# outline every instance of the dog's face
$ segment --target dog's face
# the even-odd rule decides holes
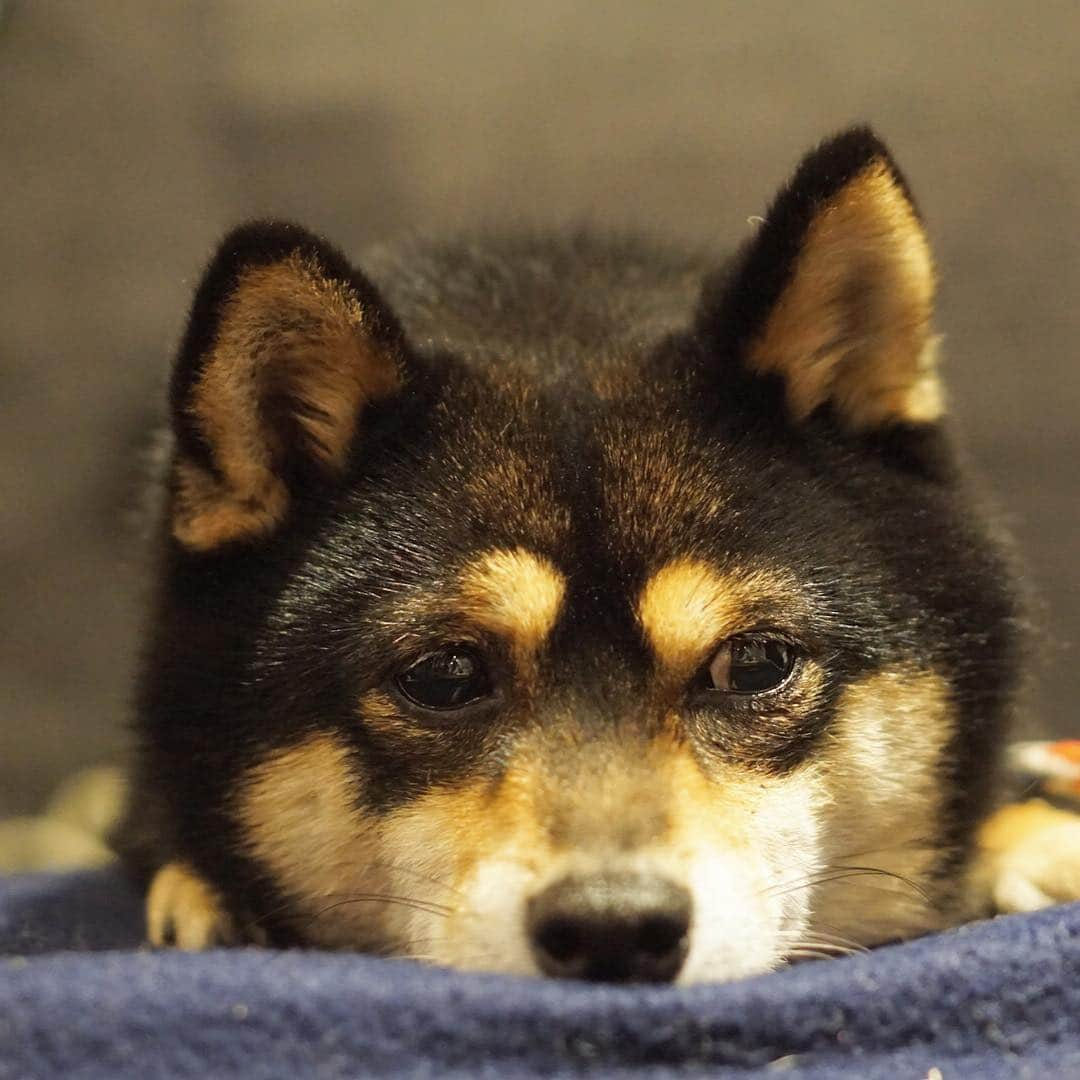
[[[942,924],[959,905],[970,830],[984,809],[1012,675],[1011,608],[1003,568],[962,503],[943,441],[932,321],[933,269],[921,225],[887,151],[859,130],[825,145],[806,160],[730,273],[705,280],[693,260],[584,241],[421,255],[373,287],[323,243],[291,227],[254,226],[229,237],[201,286],[173,384],[175,426],[166,581],[143,687],[143,728],[175,855],[197,866],[239,920],[288,940],[422,957],[452,966],[591,978],[700,981],[765,970],[786,959],[899,937]]]

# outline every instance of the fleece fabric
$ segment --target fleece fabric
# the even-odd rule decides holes
[[[152,1078],[453,1077],[759,1077],[907,1080],[1080,1077],[1080,904],[999,919],[854,957],[801,965],[741,982],[685,988],[623,988],[457,973],[359,955],[253,949],[187,954],[143,948],[140,903],[116,871],[0,879],[0,1078]]]

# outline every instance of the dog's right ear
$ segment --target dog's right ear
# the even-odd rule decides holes
[[[171,411],[176,443],[171,496],[171,532],[179,543],[193,552],[208,552],[230,543],[254,541],[272,532],[287,516],[296,483],[316,483],[343,470],[368,403],[395,393],[402,386],[405,345],[400,327],[375,290],[331,245],[294,225],[266,222],[243,226],[226,237],[211,262],[196,293],[171,384]]]

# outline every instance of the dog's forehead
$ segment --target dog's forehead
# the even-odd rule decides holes
[[[732,519],[730,511],[738,473],[734,466],[735,451],[716,430],[683,415],[659,410],[647,419],[637,410],[629,415],[615,412],[597,432],[598,469],[595,488],[603,532],[613,557],[640,570],[655,569],[668,560],[697,552],[720,549]]]
[[[759,595],[776,596],[787,589],[758,589],[759,583],[780,581],[788,561],[767,529],[754,528],[760,502],[768,516],[778,497],[775,483],[758,492],[757,469],[769,459],[730,426],[700,415],[688,395],[652,388],[630,371],[615,396],[541,394],[519,383],[472,380],[453,389],[402,436],[423,439],[386,446],[384,472],[360,477],[344,512],[333,517],[325,549],[314,557],[340,585],[341,607],[347,617],[358,602],[374,605],[395,655],[431,648],[434,641],[489,633],[561,664],[635,672],[648,668],[661,652],[683,664],[690,638],[716,641],[720,632],[745,622]],[[647,614],[667,628],[662,641],[647,627]],[[337,553],[347,553],[348,571],[343,574]]]
[[[609,401],[593,395],[529,397],[526,393],[502,394],[471,409],[444,448],[436,448],[434,470],[437,474],[461,461],[469,464],[461,471],[456,503],[447,503],[460,521],[463,507],[494,539],[536,549],[581,572],[618,570],[623,574],[665,562],[723,537],[725,514],[739,470],[732,465],[739,456],[718,431],[653,392],[647,401],[628,400],[622,387],[619,397]]]
[[[746,475],[754,465],[712,427],[654,397],[649,404],[604,401],[569,416],[559,414],[557,403],[519,411],[513,426],[472,425],[470,440],[474,468],[462,492],[481,526],[472,536],[476,551],[466,557],[467,576],[479,576],[509,590],[518,572],[524,584],[557,575],[563,615],[582,617],[595,629],[600,618],[615,632],[619,623],[640,623],[640,607],[650,582],[664,574],[670,596],[677,584],[702,576],[691,568],[680,577],[675,568],[716,567],[732,561],[734,533],[748,515]],[[514,568],[515,573],[488,574],[492,552],[527,553],[496,564]],[[744,547],[736,561],[744,574],[759,569],[758,559]]]

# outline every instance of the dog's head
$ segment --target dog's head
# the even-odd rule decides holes
[[[919,215],[887,150],[867,130],[852,130],[811,153],[727,272],[708,275],[698,259],[629,242],[521,241],[376,255],[378,289],[325,243],[292,226],[250,225],[228,237],[200,287],[171,388],[175,431],[161,623],[144,678],[144,717],[181,852],[209,876],[236,911],[279,938],[418,956],[457,966],[611,979],[702,980],[765,970],[783,960],[919,932],[948,917],[974,823],[984,809],[1013,672],[1011,609],[1005,572],[959,494],[944,436],[932,312],[934,269]]]

